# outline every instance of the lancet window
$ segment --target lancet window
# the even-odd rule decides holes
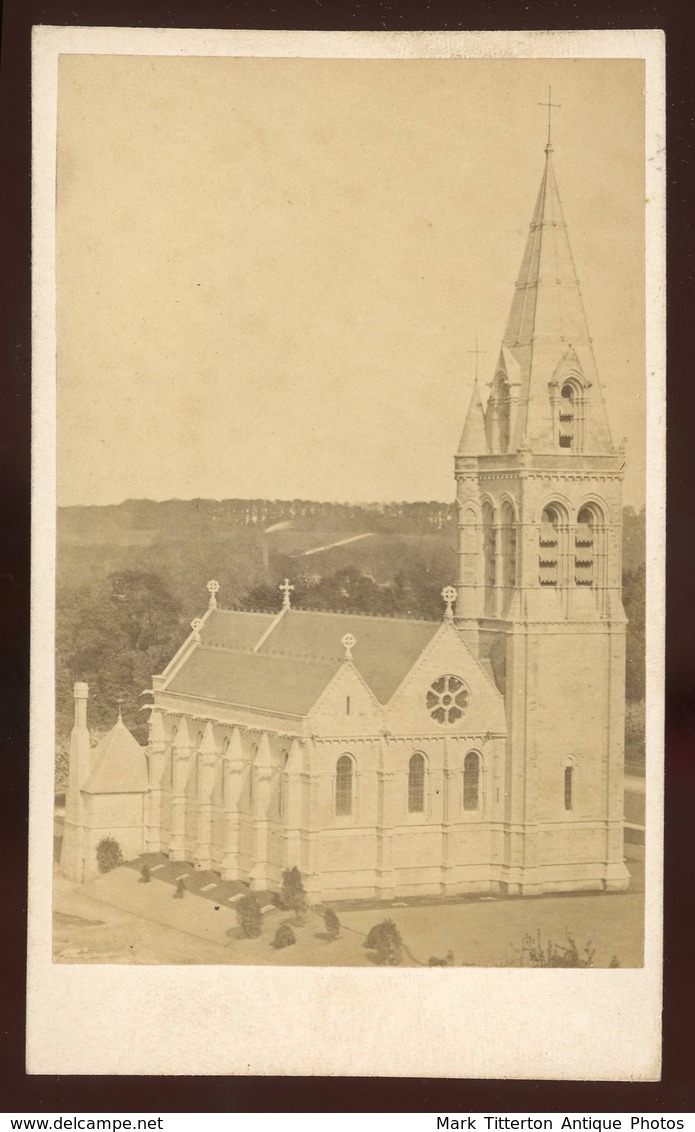
[[[539,538],[539,582],[541,586],[557,586],[559,581],[560,525],[560,517],[557,509],[553,506],[547,506],[542,513]]]
[[[353,814],[354,791],[354,766],[352,758],[345,753],[338,760],[336,766],[335,807],[336,816],[349,816]]]
[[[413,813],[423,813],[425,808],[425,778],[426,766],[424,756],[420,753],[414,753],[409,760],[408,787],[408,812]]]
[[[597,584],[597,564],[598,543],[600,527],[597,514],[592,507],[584,507],[578,512],[575,533],[575,582],[577,586],[585,586],[592,587]]]
[[[574,798],[574,765],[572,761],[568,760],[565,765],[564,770],[564,809],[569,812],[573,810]]]
[[[506,588],[513,588],[516,584],[517,556],[517,535],[514,508],[506,500],[502,507],[501,518],[501,532],[503,567],[503,583]]]
[[[557,404],[557,431],[559,448],[582,451],[584,443],[585,419],[585,400],[583,387],[577,378],[571,377],[563,382]]]
[[[463,775],[463,811],[474,811],[480,809],[480,756],[475,752],[470,752],[465,756]]]
[[[486,611],[489,611],[494,599],[494,594],[496,582],[496,563],[497,535],[493,507],[487,500],[483,505],[483,534],[484,568],[485,598]]]

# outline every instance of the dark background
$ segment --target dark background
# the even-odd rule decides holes
[[[691,832],[695,815],[695,679],[691,643],[694,635],[691,590],[695,569],[695,522],[692,510],[694,383],[690,325],[695,315],[693,237],[693,148],[695,16],[692,0],[653,2],[522,0],[399,3],[395,0],[235,0],[54,0],[7,0],[4,7],[0,81],[2,256],[0,316],[6,325],[0,340],[0,448],[3,508],[0,527],[2,636],[0,645],[1,873],[0,1107],[8,1112],[255,1112],[349,1111],[496,1112],[692,1112],[695,1108],[695,975],[695,908]],[[34,23],[65,25],[323,29],[338,30],[664,28],[667,38],[669,292],[667,660],[665,998],[662,1081],[658,1083],[530,1082],[308,1078],[190,1077],[26,1077],[24,1070],[24,1029],[28,767],[30,409],[30,32]]]

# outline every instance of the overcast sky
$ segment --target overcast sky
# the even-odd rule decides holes
[[[58,501],[62,504],[113,503],[127,498],[258,497],[355,501],[452,499],[453,460],[472,386],[476,337],[483,394],[492,377],[543,168],[548,84],[553,87],[555,167],[614,438],[629,437],[625,501],[639,506],[644,498],[643,72],[639,60],[349,60],[61,56],[59,68],[58,169]]]

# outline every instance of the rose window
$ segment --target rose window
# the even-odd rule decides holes
[[[461,679],[453,675],[446,675],[437,679],[427,692],[426,703],[431,717],[439,723],[453,723],[461,719],[468,705],[469,695],[468,690]]]

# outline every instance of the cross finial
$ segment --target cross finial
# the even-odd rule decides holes
[[[283,594],[283,609],[287,609],[291,608],[290,595],[294,590],[295,587],[289,583],[289,579],[286,578],[283,584],[278,587]]]
[[[548,103],[539,103],[538,106],[547,106],[548,110],[548,137],[546,149],[546,152],[550,152],[552,148],[551,141],[551,114],[552,108],[560,108],[562,104],[556,104],[552,103],[551,88],[549,85],[548,92]]]
[[[453,619],[453,604],[456,599],[456,589],[452,586],[447,586],[442,590],[441,595],[446,603],[445,617],[448,619]]]
[[[215,580],[210,580],[207,584],[207,589],[210,595],[209,605],[213,609],[217,607],[217,603],[216,596],[220,588],[219,582]]]
[[[478,350],[478,339],[476,336],[475,343],[475,350],[468,350],[467,353],[475,355],[475,379],[477,382],[478,376],[478,355],[485,355],[485,351]]]
[[[356,639],[353,634],[348,632],[342,637],[341,642],[345,650],[344,659],[348,660],[352,660],[352,649],[356,643]]]
[[[191,623],[191,627],[193,630],[194,639],[196,643],[201,643],[200,632],[201,627],[202,629],[203,622],[200,618],[195,618]]]
[[[116,701],[118,705],[118,718],[119,722],[122,722],[122,705],[124,701],[124,696],[120,693]]]

